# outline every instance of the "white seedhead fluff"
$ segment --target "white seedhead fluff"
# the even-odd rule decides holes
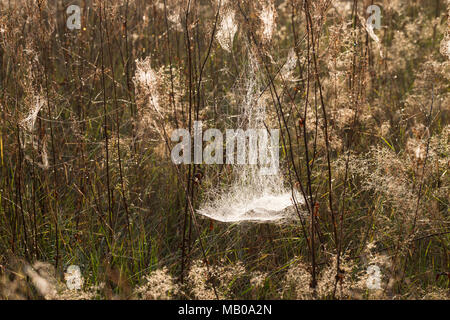
[[[219,24],[219,27],[216,34],[216,38],[222,48],[230,53],[233,45],[233,40],[238,28],[238,26],[235,20],[235,15],[232,10],[228,10],[222,14],[222,18]]]
[[[64,274],[64,276],[68,290],[81,290],[84,282],[84,278],[82,276],[81,271],[79,266],[75,265],[70,265],[67,269],[67,270]]]
[[[250,60],[249,69],[246,73],[247,77],[241,113],[238,122],[238,129],[226,129],[226,149],[227,163],[234,165],[234,172],[235,179],[230,186],[220,186],[209,190],[205,200],[197,211],[201,215],[222,222],[240,222],[244,221],[263,222],[288,221],[296,218],[292,197],[298,198],[297,203],[301,202],[299,197],[284,185],[284,180],[278,169],[279,161],[279,129],[267,129],[264,123],[266,116],[266,107],[265,102],[261,100],[261,87],[257,72],[259,70],[257,61],[249,54]]]

